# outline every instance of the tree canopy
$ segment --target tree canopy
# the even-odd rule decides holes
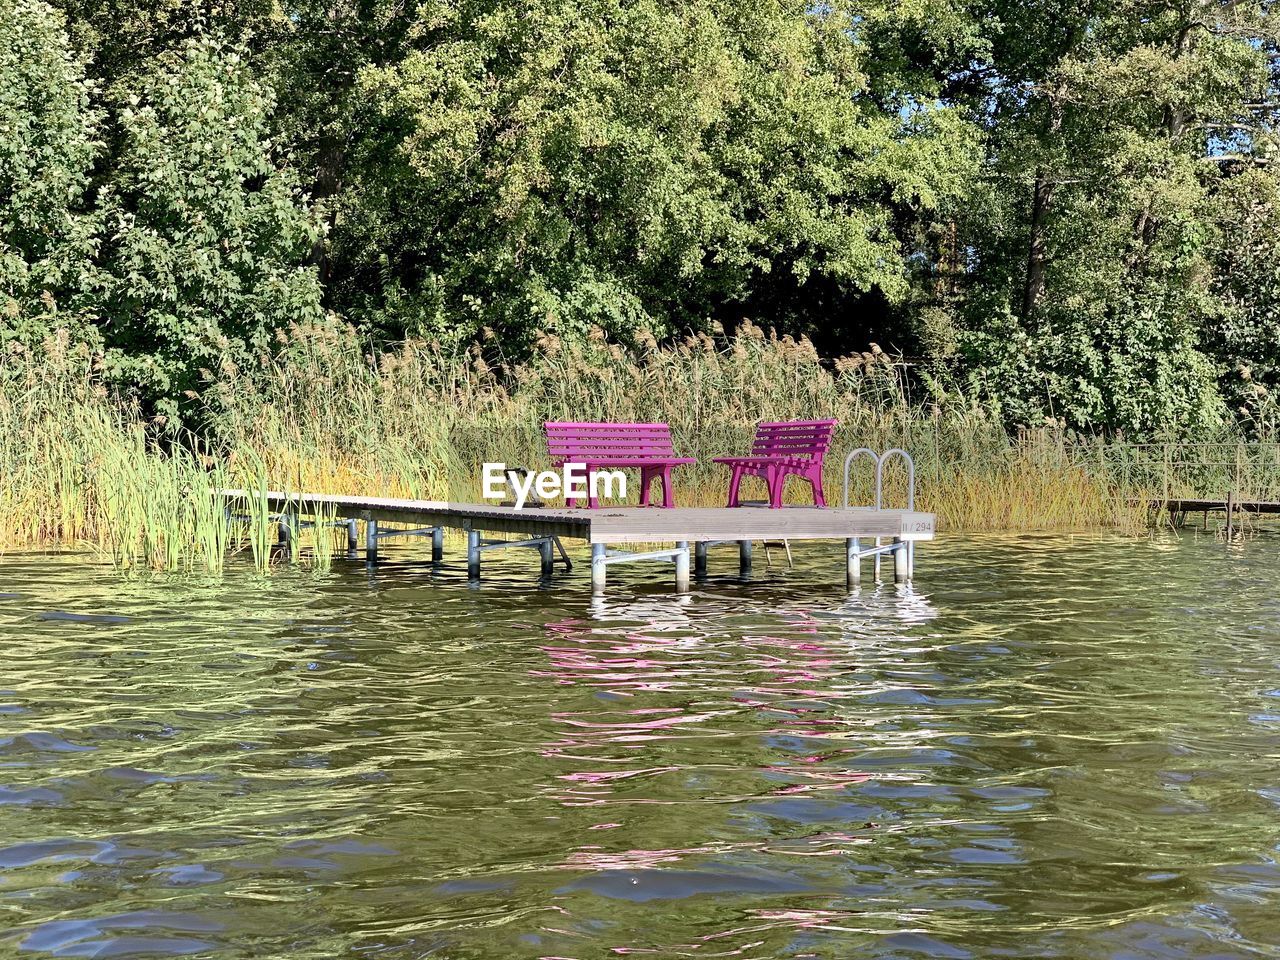
[[[824,349],[862,349],[873,340],[905,356],[932,391],[967,390],[1014,424],[1057,420],[1081,429],[1149,436],[1276,428],[1271,392],[1280,388],[1280,186],[1276,164],[1280,39],[1270,0],[1018,0],[870,0],[853,4],[640,0],[247,0],[150,3],[139,0],[0,0],[0,121],[0,338],[29,338],[62,324],[102,343],[112,375],[171,407],[288,324],[327,315],[381,341],[421,335],[462,346],[485,334],[511,357],[534,349],[540,333],[582,338],[594,327],[619,340],[683,335],[750,320],[811,337]]]

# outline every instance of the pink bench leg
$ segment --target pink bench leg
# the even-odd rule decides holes
[[[650,506],[650,487],[653,476],[650,471],[649,467],[641,467],[640,481],[641,485],[639,503],[640,506]]]
[[[816,506],[825,508],[826,504],[823,489],[821,468],[814,470],[810,470],[806,475],[813,488],[814,501]]]
[[[782,504],[783,489],[785,484],[786,472],[778,468],[771,467],[768,471],[768,476],[767,480],[770,493],[770,508],[780,508]]]
[[[672,486],[671,467],[662,468],[661,475],[661,479],[663,494],[663,508],[671,508],[675,506],[673,497]]]
[[[739,505],[739,489],[743,472],[741,467],[734,465],[732,470],[727,503],[728,507],[735,507]]]

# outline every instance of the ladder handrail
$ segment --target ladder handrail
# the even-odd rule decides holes
[[[875,577],[879,582],[882,556],[890,553],[894,555],[895,580],[899,574],[904,555],[906,578],[910,580],[914,569],[914,541],[894,536],[892,545],[882,545],[881,536],[874,537],[874,546],[866,550],[861,549],[859,538],[851,538],[847,542],[850,584],[856,584],[859,580],[862,557],[874,557]],[[895,455],[902,457],[906,462],[907,472],[907,510],[914,510],[915,485],[916,477],[914,460],[908,452],[901,448],[892,448],[881,454],[866,446],[852,451],[845,457],[843,479],[843,507],[849,508],[849,484],[851,465],[859,456],[866,455],[871,457],[875,465],[875,501],[872,509],[883,510],[883,487],[884,465]]]
[[[915,479],[915,465],[912,456],[901,448],[893,448],[880,455],[878,459],[876,475],[876,509],[882,509],[883,468],[886,462],[895,454],[900,456],[906,461],[908,474],[907,509],[914,510]]]
[[[843,508],[849,508],[849,487],[850,473],[852,462],[860,455],[869,455],[875,464],[877,479],[880,472],[880,455],[870,447],[863,447],[851,451],[844,460],[843,473]]]
[[[849,486],[851,467],[855,459],[862,455],[870,456],[875,465],[875,497],[873,508],[878,510],[883,509],[883,482],[884,466],[889,459],[897,454],[905,460],[908,472],[907,509],[914,510],[915,481],[916,477],[914,460],[908,452],[901,448],[892,448],[881,454],[868,447],[862,447],[851,451],[844,460],[843,473],[843,507],[849,508]]]

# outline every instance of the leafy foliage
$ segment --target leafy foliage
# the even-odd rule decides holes
[[[74,322],[82,303],[79,294],[93,270],[96,219],[86,207],[90,173],[99,148],[96,138],[97,113],[91,105],[92,87],[67,42],[62,15],[41,0],[0,0],[0,35],[7,39],[0,47],[0,342],[14,336],[28,341],[47,331],[54,321]]]
[[[363,174],[352,190],[341,255],[377,264],[385,285],[371,307],[390,310],[395,327],[471,336],[485,323],[520,338],[541,328],[581,336],[592,324],[624,337],[643,327],[663,332],[691,325],[750,296],[752,288],[782,274],[802,284],[814,275],[900,300],[907,290],[904,252],[894,226],[898,209],[929,208],[962,191],[978,156],[973,126],[944,106],[911,103],[919,88],[872,90],[875,47],[862,39],[851,13],[790,0],[748,5],[707,3],[675,7],[656,1],[595,0],[586,6],[557,1],[458,3],[446,0],[421,8],[413,47],[397,63],[364,71],[361,80],[378,131],[358,165]]]
[[[1099,6],[1054,0],[863,0],[850,4],[708,0],[357,0],[56,0],[66,19],[38,0],[0,0],[0,28],[18,39],[0,54],[0,237],[1,329],[29,338],[78,319],[77,338],[105,340],[113,374],[169,408],[203,389],[203,371],[239,370],[279,327],[316,320],[324,309],[363,334],[390,340],[424,333],[456,348],[480,339],[499,360],[531,355],[546,332],[581,342],[594,327],[631,344],[760,320],[842,352],[878,339],[913,360],[917,387],[940,399],[966,384],[1013,424],[1052,424],[1144,437],[1276,428],[1271,392],[1280,388],[1276,119],[1280,109],[1280,34],[1268,0],[1124,0]]]
[[[1280,182],[1272,171],[1255,169],[1225,179],[1215,193],[1209,214],[1218,234],[1213,290],[1221,309],[1208,330],[1207,345],[1222,371],[1224,396],[1237,407],[1236,414],[1256,432],[1274,436],[1280,423],[1275,399],[1280,388],[1280,248]]]
[[[159,63],[117,113],[123,138],[116,171],[101,200],[106,223],[103,257],[108,278],[102,287],[100,306],[109,362],[118,374],[163,397],[195,387],[201,367],[217,369],[242,359],[251,347],[261,347],[272,332],[291,321],[319,316],[319,290],[314,271],[302,266],[315,230],[290,175],[272,164],[265,128],[273,107],[271,96],[251,75],[241,52],[210,41],[192,40]]]
[[[1224,308],[1215,274],[1216,225],[1208,212],[1221,181],[1222,130],[1243,132],[1250,152],[1265,148],[1270,121],[1252,115],[1247,105],[1264,99],[1269,82],[1265,38],[1270,28],[1260,6],[1194,2],[1158,6],[1139,1],[1095,11],[1054,3],[995,12],[1025,26],[997,48],[996,68],[1019,82],[990,91],[991,171],[985,202],[967,224],[976,260],[962,324],[965,360],[1014,419],[1024,423],[1057,416],[1074,425],[1111,428],[1144,435],[1215,430],[1227,412],[1216,388],[1219,356],[1208,335]]]

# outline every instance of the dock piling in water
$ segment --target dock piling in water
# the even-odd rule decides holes
[[[847,538],[846,543],[846,578],[847,586],[851,588],[860,585],[861,573],[860,538]]]
[[[901,538],[893,538],[894,545],[893,556],[894,578],[895,582],[904,582],[910,579],[910,567],[908,559],[908,546]]]
[[[675,567],[676,592],[685,593],[689,591],[690,585],[690,560],[688,542],[683,540],[676,542]]]
[[[468,577],[469,581],[476,581],[480,579],[480,531],[475,529],[467,529],[467,555]]]
[[[606,566],[607,546],[602,543],[592,544],[591,580],[593,595],[603,595],[606,583]]]

